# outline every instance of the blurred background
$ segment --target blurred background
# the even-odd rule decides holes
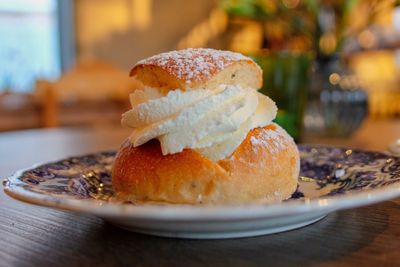
[[[1,0],[0,5],[0,127],[0,132],[33,128],[93,126],[106,126],[119,127],[121,113],[129,108],[128,94],[142,85],[128,77],[128,71],[136,61],[160,52],[191,47],[209,47],[240,52],[254,58],[264,70],[264,85],[260,91],[274,98],[280,109],[277,119],[298,141],[326,137],[347,138],[368,125],[383,123],[400,124],[400,1],[390,0],[159,0]]]

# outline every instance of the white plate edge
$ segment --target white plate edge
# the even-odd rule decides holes
[[[77,212],[92,214],[102,217],[118,217],[122,216],[131,218],[142,219],[149,219],[170,220],[172,215],[173,219],[188,220],[215,220],[267,218],[307,212],[320,212],[325,211],[328,213],[336,210],[345,209],[368,205],[387,200],[400,196],[400,182],[395,184],[382,187],[353,193],[313,199],[306,201],[291,201],[272,204],[252,204],[237,206],[207,206],[195,205],[191,206],[175,205],[167,206],[149,205],[144,206],[125,204],[109,203],[105,201],[70,199],[28,191],[24,189],[20,186],[21,183],[17,178],[25,171],[35,168],[36,164],[33,167],[22,169],[17,172],[5,180],[4,189],[7,195],[15,199],[32,204]]]

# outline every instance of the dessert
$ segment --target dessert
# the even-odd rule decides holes
[[[286,200],[296,190],[299,171],[299,153],[293,139],[278,125],[272,122],[276,115],[277,107],[271,99],[256,90],[262,86],[262,71],[254,61],[238,53],[209,49],[199,48],[167,52],[140,61],[133,68],[130,74],[143,84],[143,88],[137,90],[130,95],[131,109],[122,115],[122,125],[132,128],[132,133],[122,144],[117,154],[112,171],[112,179],[113,187],[119,198],[132,201],[149,201],[188,204],[232,204],[256,202],[270,202]]]

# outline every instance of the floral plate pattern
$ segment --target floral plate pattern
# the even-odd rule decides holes
[[[153,203],[122,203],[114,198],[110,175],[115,151],[108,151],[69,158],[20,171],[4,181],[5,191],[12,197],[30,203],[96,215],[118,226],[138,232],[162,236],[186,238],[224,238],[253,236],[284,231],[304,226],[320,219],[329,213],[336,210],[370,204],[400,196],[400,158],[381,153],[321,146],[300,145],[301,167],[298,189],[288,201],[274,204],[256,204],[237,206],[196,206]]]

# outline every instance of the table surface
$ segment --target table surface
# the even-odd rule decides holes
[[[370,206],[332,213],[322,220],[308,227],[283,233],[258,237],[226,240],[186,240],[162,238],[138,234],[120,229],[108,224],[99,218],[30,205],[16,201],[7,196],[0,189],[0,266],[265,266],[269,265],[276,266],[391,266],[400,265],[400,198]],[[0,177],[4,178],[18,169],[40,162],[50,161],[72,155],[116,148],[129,133],[126,129],[94,128],[33,130],[0,134]],[[389,142],[400,136],[400,120],[390,121],[367,121],[355,135],[346,139],[306,138],[306,142],[315,142],[377,150],[385,150]]]

